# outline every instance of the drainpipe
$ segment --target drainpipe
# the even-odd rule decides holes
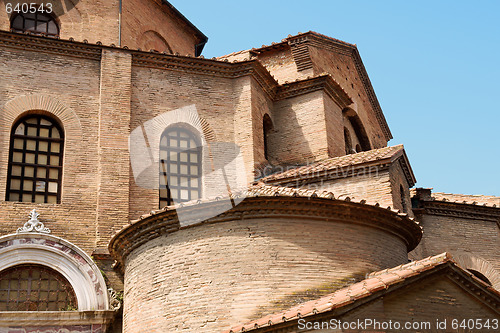
[[[121,32],[122,14],[122,0],[119,0],[119,29],[118,44],[121,48]]]

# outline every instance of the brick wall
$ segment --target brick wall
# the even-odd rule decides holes
[[[272,149],[272,154],[280,164],[287,164],[311,162],[323,159],[328,157],[327,132],[326,134],[325,113],[323,99],[324,96],[322,92],[314,92],[309,94],[290,98],[276,102],[273,110],[275,122],[274,126],[276,130],[270,135],[270,140],[276,148]]]
[[[279,310],[307,297],[315,298],[353,281],[364,278],[364,274],[371,271],[394,266],[407,262],[406,247],[403,242],[389,233],[351,223],[269,218],[210,224],[183,230],[153,240],[135,250],[127,259],[125,277],[124,332],[140,332],[146,327],[152,331],[190,331],[217,332],[236,324]]]
[[[356,68],[356,64],[351,56],[315,47],[310,47],[309,49],[314,68],[315,73],[321,73],[326,72],[332,75],[333,77],[347,93],[354,102],[355,110],[360,118],[365,128],[372,148],[379,148],[387,146],[387,142],[382,134],[381,128],[374,111],[370,103],[360,76]]]
[[[465,269],[470,268],[483,273],[498,289],[500,286],[500,236],[499,229],[496,223],[492,221],[482,220],[479,218],[462,218],[455,216],[448,216],[424,214],[418,217],[424,229],[423,238],[419,245],[411,254],[412,258],[418,259],[446,251],[451,253]],[[462,256],[468,257],[468,260],[459,259]]]
[[[0,209],[2,216],[0,231],[2,235],[12,233],[29,219],[27,214],[35,207],[40,214],[40,219],[54,234],[76,244],[90,254],[95,245],[96,221],[97,173],[98,157],[97,148],[99,120],[99,89],[100,65],[99,61],[3,48],[0,48],[0,67],[3,68],[0,95]],[[19,116],[33,110],[54,116],[60,121],[65,133],[65,142],[63,162],[62,196],[60,204],[40,204],[4,201],[5,197],[9,144],[12,125]]]
[[[162,0],[124,0],[122,12],[122,45],[126,45],[131,49],[140,48],[148,52],[151,49],[155,49],[160,52],[177,53],[184,55],[194,55],[197,39],[191,29],[178,18],[174,14],[165,4],[161,4]]]

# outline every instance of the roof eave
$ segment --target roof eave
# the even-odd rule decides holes
[[[199,43],[196,45],[198,54],[196,56],[200,55],[204,47],[208,40],[208,37],[202,32],[189,20],[167,0],[162,0],[162,2],[170,8],[175,14],[177,16],[183,21],[192,29],[194,30],[195,34],[199,39]]]

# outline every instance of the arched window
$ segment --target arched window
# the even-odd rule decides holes
[[[406,201],[406,198],[403,186],[401,184],[400,187],[400,198],[403,212],[406,213],[408,212]]]
[[[0,272],[0,311],[62,311],[77,310],[77,301],[75,293],[69,282],[57,271],[41,265],[33,265],[19,265],[12,267]]]
[[[270,159],[269,158],[269,141],[268,137],[270,133],[273,128],[272,120],[268,114],[265,114],[263,120],[263,128],[264,154],[266,160]]]
[[[6,197],[6,201],[16,201],[42,203],[59,203],[61,194],[62,164],[64,140],[64,134],[62,130],[53,119],[42,115],[30,115],[21,119],[14,124],[11,134],[8,173]]]
[[[164,131],[160,140],[160,162],[159,185],[160,189],[159,194],[160,204],[160,208],[177,203],[197,199],[201,197],[201,167],[202,157],[201,146],[198,138],[191,132],[183,128],[173,127]]]
[[[59,34],[59,28],[54,18],[49,14],[45,12],[37,11],[34,13],[20,13],[12,17],[11,24],[11,30],[15,32],[31,32],[49,36],[57,37]]]

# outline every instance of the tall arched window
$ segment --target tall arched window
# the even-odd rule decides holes
[[[37,11],[34,13],[19,13],[12,17],[11,24],[11,30],[15,32],[31,32],[49,36],[57,37],[59,34],[59,28],[55,19],[49,14],[45,12]]]
[[[69,282],[58,272],[50,268],[40,265],[30,265],[25,264],[12,267],[0,272],[0,311],[60,311],[77,310],[77,301],[75,293]]]
[[[193,133],[183,128],[174,127],[172,128],[167,128],[163,133],[160,140],[160,162],[159,185],[160,189],[159,194],[160,208],[177,203],[197,199],[201,197],[202,152],[199,140]]]
[[[41,115],[28,115],[15,123],[11,132],[8,174],[6,196],[6,201],[16,201],[42,203],[60,203],[61,190],[62,166],[64,139],[64,133],[58,124],[51,118]]]
[[[272,120],[268,114],[265,114],[263,118],[263,127],[264,155],[266,160],[269,160],[269,141],[268,137],[273,128]]]

